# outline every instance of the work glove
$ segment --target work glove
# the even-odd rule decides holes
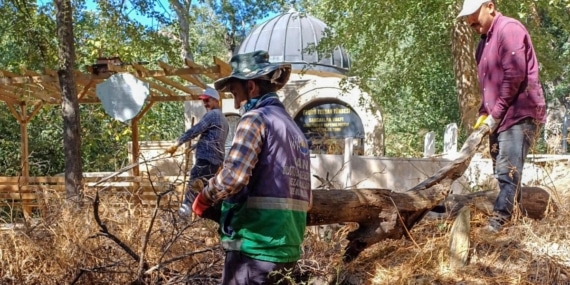
[[[498,126],[498,122],[492,116],[486,115],[482,115],[480,116],[479,116],[474,126],[472,127],[476,130],[484,124],[488,126],[490,130],[490,133],[492,133],[496,130]]]
[[[178,147],[178,145],[174,145],[170,146],[167,150],[166,148],[165,152],[166,153],[170,154],[170,156],[174,156],[173,155],[176,151]]]
[[[192,211],[197,215],[201,217],[203,217],[204,213],[212,206],[212,202],[208,200],[204,194],[203,193],[199,193],[192,205]]]
[[[488,116],[483,123],[484,124],[486,124],[490,129],[490,133],[494,133],[498,126],[499,125],[497,120],[495,120],[492,116]]]
[[[487,118],[489,116],[485,115],[480,115],[477,120],[474,126],[473,125],[473,129],[475,129],[475,130],[479,128],[484,122]]]

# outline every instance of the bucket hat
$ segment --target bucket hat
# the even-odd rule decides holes
[[[279,90],[285,85],[289,79],[291,71],[291,65],[287,63],[270,63],[267,51],[259,50],[253,52],[235,55],[231,58],[230,63],[232,70],[231,74],[214,82],[215,89],[222,92],[228,92],[229,83],[231,79],[248,80],[261,78],[268,80],[277,85]]]

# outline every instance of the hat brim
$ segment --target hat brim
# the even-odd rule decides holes
[[[262,68],[248,73],[232,73],[230,76],[219,79],[214,82],[215,89],[221,92],[229,92],[229,83],[232,79],[245,80],[250,80],[258,78],[268,74],[279,69],[282,69],[282,74],[275,82],[280,90],[286,83],[289,79],[291,71],[291,65],[287,63],[288,64],[269,64]]]
[[[468,16],[476,12],[479,7],[477,7],[473,10],[471,7],[467,7],[467,8],[462,9],[462,11],[458,14],[457,19],[462,18],[466,16]]]
[[[476,12],[484,3],[488,1],[489,0],[482,0],[478,1],[474,1],[469,3],[469,5],[464,5],[464,6],[456,18],[458,19],[463,17],[468,16]],[[467,1],[469,0],[464,0]]]

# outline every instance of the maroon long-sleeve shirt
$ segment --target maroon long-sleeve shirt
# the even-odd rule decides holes
[[[482,96],[482,103],[479,111],[480,115],[489,115],[501,122],[496,132],[502,132],[518,122],[526,118],[532,118],[541,123],[545,122],[546,109],[543,91],[539,79],[539,66],[530,36],[525,27],[517,20],[504,16],[498,12],[487,34],[482,36],[476,51],[476,58],[478,66],[478,75]]]

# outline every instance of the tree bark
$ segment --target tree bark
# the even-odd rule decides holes
[[[459,210],[465,206],[471,207],[488,214],[492,213],[494,203],[498,195],[498,191],[489,190],[487,191],[480,191],[461,195],[455,194],[449,195],[444,201],[441,206],[437,207],[433,212],[445,213],[445,217],[452,218],[456,216]],[[548,212],[557,210],[556,206],[553,202],[549,193],[541,187],[521,187],[521,193],[522,197],[519,206],[521,215],[534,219],[540,220],[545,217]]]
[[[464,20],[458,19],[455,24],[451,33],[451,45],[453,60],[453,69],[455,74],[456,86],[458,94],[458,101],[461,112],[462,129],[470,132],[477,118],[481,100],[477,72],[477,65],[475,59],[475,46],[473,33]],[[453,15],[459,14],[461,2],[457,0]]]
[[[65,181],[66,197],[73,200],[80,201],[83,185],[82,180],[81,143],[80,130],[79,107],[74,77],[74,72],[75,56],[73,26],[72,18],[73,12],[72,6],[70,0],[54,0],[57,11],[56,17],[57,25],[57,31],[59,43],[59,65],[58,74],[62,97],[63,137],[65,161]]]
[[[191,60],[189,61],[194,61],[193,53],[190,48],[189,37],[190,25],[190,21],[189,16],[192,0],[168,0],[171,6],[175,12],[179,21],[179,36],[181,43],[181,56],[183,63],[185,58]]]

